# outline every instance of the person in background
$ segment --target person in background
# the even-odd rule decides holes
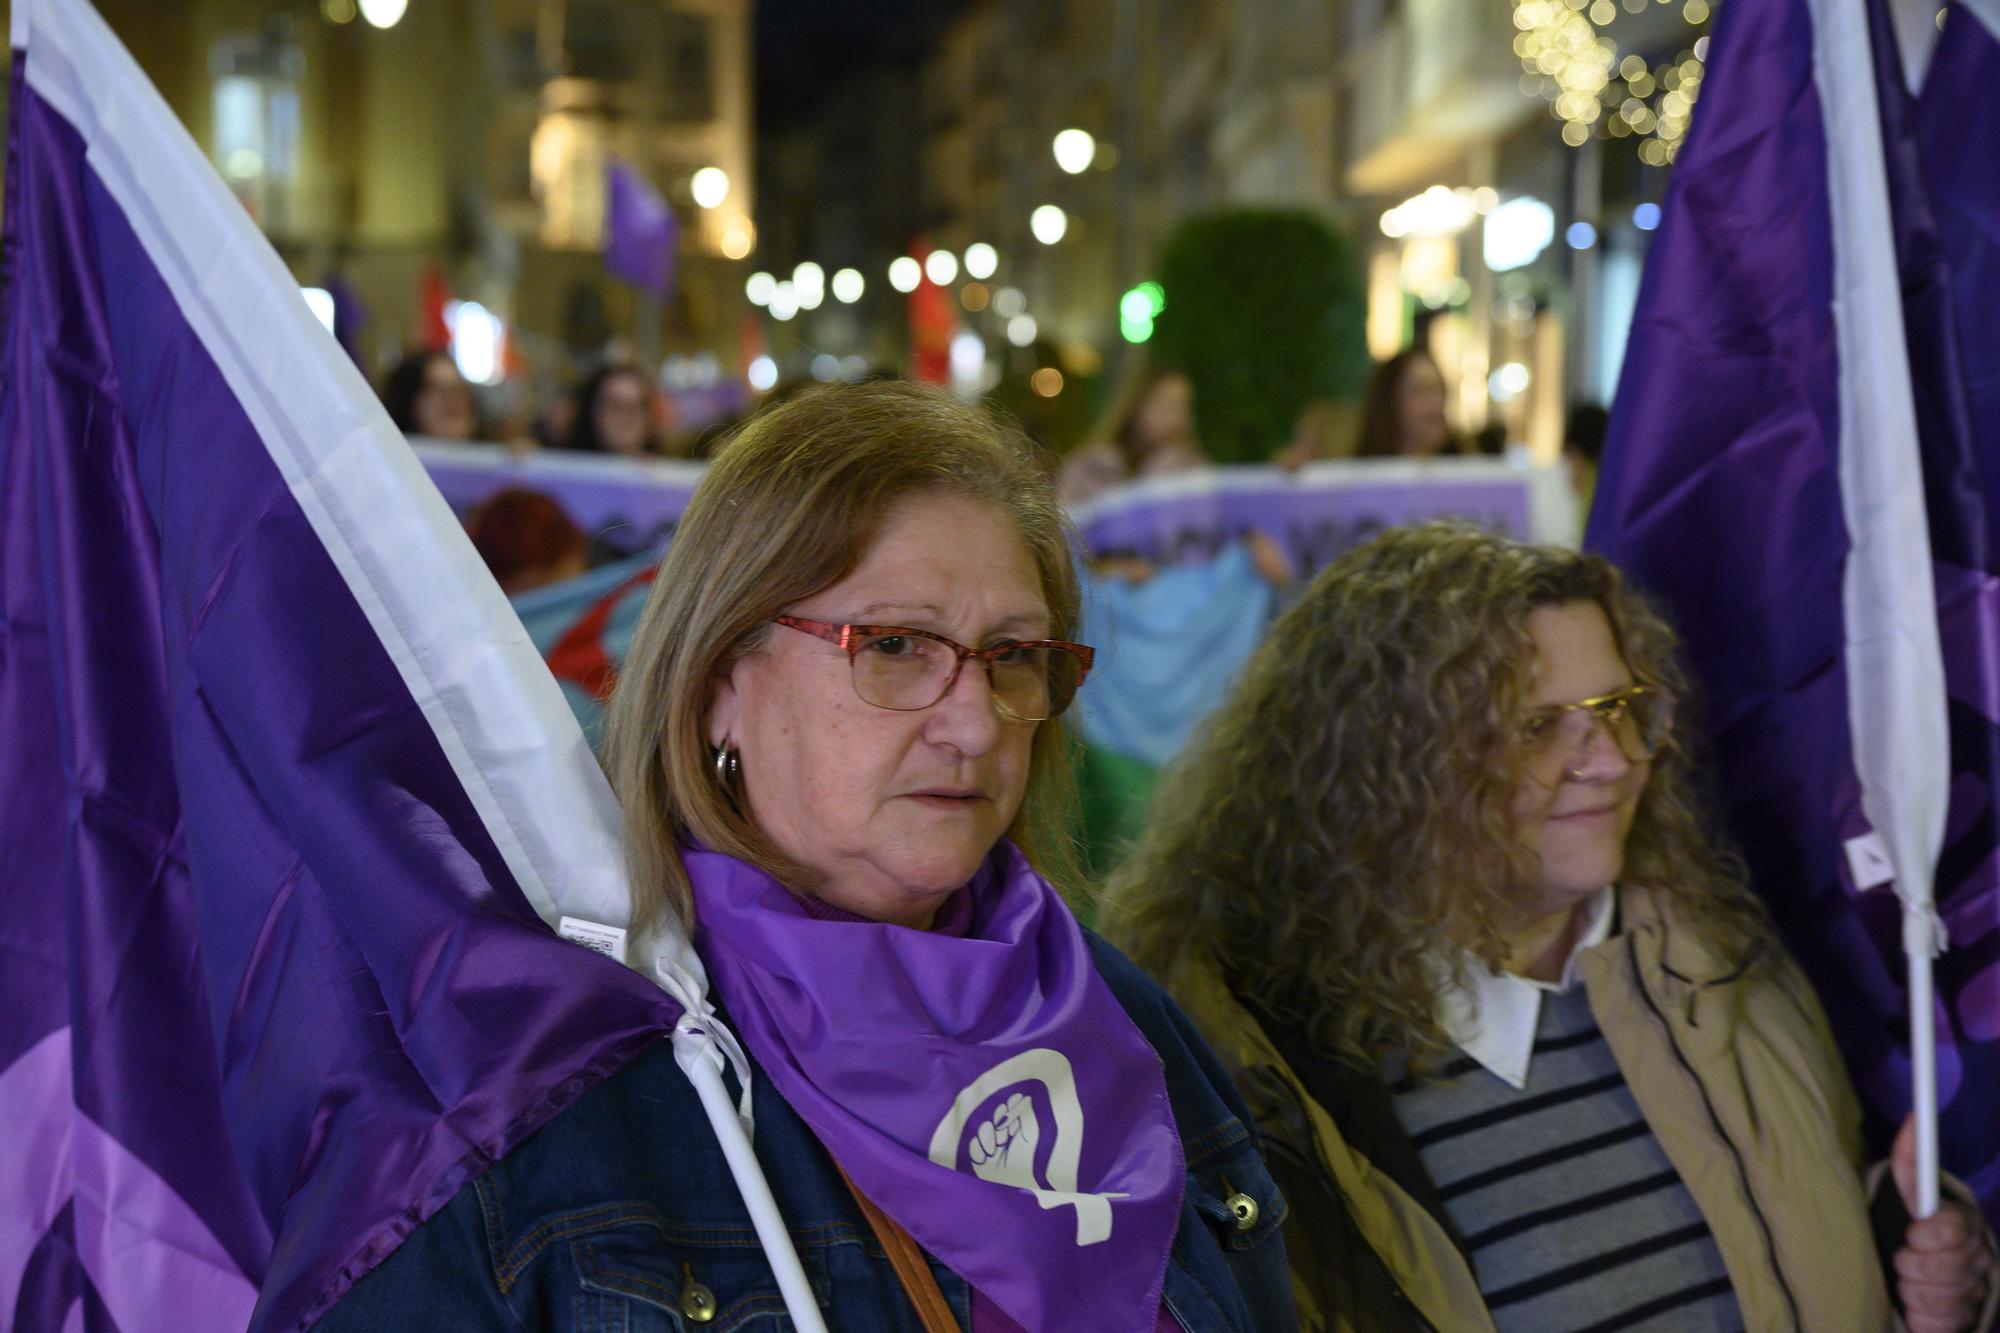
[[[1237,1077],[1291,1210],[1288,1240],[1305,1326],[1346,1330],[1888,1330],[1893,1294],[1912,1333],[1991,1327],[1993,1240],[1963,1193],[1929,1220],[1908,1221],[1914,1143],[1907,1123],[1889,1169],[1866,1169],[1858,1104],[1820,1006],[1698,801],[1682,702],[1690,694],[1672,632],[1602,558],[1515,543],[1460,524],[1434,523],[1394,531],[1332,563],[1273,629],[1230,700],[1158,789],[1146,837],[1109,884],[1104,929],[1174,993]]]
[[[1563,447],[1563,457],[1571,486],[1577,498],[1579,534],[1586,525],[1595,490],[1599,464],[1608,427],[1608,411],[1598,404],[1582,403],[1572,407],[1566,420]]]
[[[599,369],[584,382],[575,395],[575,406],[565,447],[572,450],[638,456],[662,453],[660,434],[656,427],[660,398],[646,376],[630,365],[612,365]]]
[[[1114,486],[1139,478],[1205,466],[1211,462],[1194,438],[1193,387],[1187,376],[1174,370],[1149,369],[1131,378],[1093,440],[1064,459],[1058,477],[1058,494],[1064,505],[1077,505]]]
[[[557,500],[539,491],[513,486],[495,493],[475,506],[467,522],[468,536],[504,592],[511,596],[584,574],[588,568],[588,539]]]
[[[443,351],[417,350],[406,354],[384,381],[381,397],[395,425],[407,435],[467,442],[481,437],[480,424],[471,391],[451,357]]]
[[[1376,366],[1364,389],[1362,422],[1354,453],[1358,457],[1375,458],[1392,457],[1425,458],[1466,452],[1466,444],[1454,436],[1446,416],[1446,388],[1438,365],[1426,350],[1412,346]]]
[[[1070,537],[1052,490],[1017,432],[929,387],[886,382],[811,390],[748,421],[707,470],[682,518],[622,669],[605,724],[605,765],[620,802],[637,933],[671,920],[694,940],[722,1017],[742,1044],[757,1154],[833,1329],[1035,1333],[1280,1333],[1295,1326],[1282,1231],[1285,1214],[1234,1089],[1160,988],[1078,924],[1053,883],[1069,880],[1072,742],[1059,720],[1088,676]],[[320,1330],[779,1327],[780,1293],[696,1092],[663,1039],[572,1104],[428,1220],[314,1326]]]
[[[1273,463],[1289,473],[1314,463],[1349,457],[1354,446],[1358,419],[1358,408],[1349,403],[1315,400],[1305,404],[1295,421],[1292,437],[1271,457]]]

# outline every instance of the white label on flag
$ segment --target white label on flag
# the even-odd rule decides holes
[[[1844,843],[1856,891],[1866,890],[1891,881],[1894,877],[1894,867],[1885,841],[1878,831],[1872,831],[1849,839]]]
[[[561,937],[572,941],[621,963],[625,962],[626,929],[564,915],[559,922],[558,932]]]

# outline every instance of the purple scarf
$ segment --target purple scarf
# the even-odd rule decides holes
[[[1080,928],[1055,891],[1011,844],[1002,841],[969,884],[971,924],[963,938],[880,923],[816,919],[786,888],[753,867],[719,853],[683,850],[695,893],[699,949],[739,1036],[783,1095],[863,1192],[941,1261],[1026,1329],[1081,1328],[1154,1333],[1165,1267],[1180,1216],[1185,1167],[1159,1060],[1098,975]]]

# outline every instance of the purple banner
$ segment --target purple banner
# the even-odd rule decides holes
[[[554,498],[586,533],[623,553],[653,550],[666,544],[704,469],[704,464],[678,460],[626,458],[607,455],[512,450],[503,446],[418,439],[411,441],[426,470],[452,509],[463,517],[482,500],[506,487],[523,487]]]
[[[1229,543],[1257,530],[1282,546],[1305,575],[1387,528],[1424,520],[1458,517],[1521,540],[1574,543],[1574,505],[1558,470],[1524,468],[1499,460],[1376,460],[1323,463],[1291,473],[1269,466],[1214,467],[1131,484],[1081,506],[1072,513],[1086,546],[1097,555],[1134,555],[1163,565],[1210,559]]]

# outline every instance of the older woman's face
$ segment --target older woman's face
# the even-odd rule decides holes
[[[739,748],[747,813],[781,852],[820,873],[813,892],[829,904],[878,920],[926,927],[941,900],[968,881],[1012,821],[1025,795],[1035,725],[1005,719],[996,711],[986,673],[968,663],[945,698],[926,710],[900,713],[866,703],[853,691],[849,655],[836,645],[785,627],[772,627],[763,649],[734,663],[716,687],[709,722],[710,741]],[[893,509],[858,566],[842,581],[785,609],[788,614],[835,623],[889,625],[933,631],[970,647],[1049,636],[1049,616],[1034,561],[1007,514],[989,504],[938,494],[912,499]]]
[[[1524,919],[1534,920],[1571,907],[1618,879],[1623,869],[1625,843],[1650,772],[1650,763],[1630,761],[1600,723],[1591,727],[1586,745],[1573,759],[1540,778],[1530,774],[1516,793],[1513,811],[1516,836],[1537,867],[1529,901],[1518,905]],[[1578,601],[1536,609],[1526,622],[1536,648],[1529,708],[1554,707],[1603,696],[1634,684],[1634,677],[1618,650],[1608,618],[1596,602]]]

